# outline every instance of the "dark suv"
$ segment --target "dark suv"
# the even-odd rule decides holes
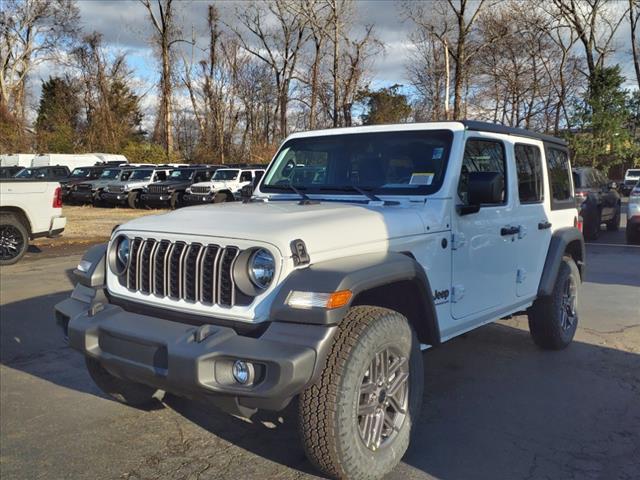
[[[221,167],[217,166],[192,166],[194,167],[180,168],[172,171],[166,180],[150,184],[144,188],[140,198],[140,206],[145,207],[169,207],[173,209],[177,208],[182,205],[182,198],[187,188],[195,183],[209,181],[214,172]]]
[[[94,180],[100,177],[106,166],[103,165],[99,166],[76,167],[67,178],[60,181],[62,189],[62,198],[64,202],[69,202],[71,199],[71,195],[74,186],[84,182]]]
[[[616,189],[617,185],[611,181],[599,170],[589,167],[573,168],[573,176],[576,202],[583,220],[583,231],[585,239],[591,240],[598,237],[601,224],[605,223],[609,231],[619,230],[621,209],[621,198]]]

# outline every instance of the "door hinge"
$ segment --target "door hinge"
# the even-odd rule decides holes
[[[526,279],[527,274],[526,270],[522,269],[518,269],[517,272],[516,278],[516,282],[520,284],[523,283]]]
[[[464,234],[460,233],[454,233],[456,234],[452,234],[452,241],[451,239],[452,246],[452,250],[456,250],[462,247],[466,242],[466,240]]]
[[[465,290],[464,286],[460,284],[461,285],[456,285],[452,287],[451,302],[455,303],[459,302],[464,296]]]

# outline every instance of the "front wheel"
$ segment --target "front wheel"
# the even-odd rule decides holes
[[[612,219],[608,222],[607,223],[607,230],[610,231],[618,231],[620,226],[621,212],[621,208],[619,204],[616,209],[616,211]]]
[[[372,306],[359,306],[351,309],[340,325],[323,371],[316,383],[305,390],[299,397],[299,428],[307,456],[314,465],[326,474],[335,478],[371,479],[380,478],[389,473],[400,461],[408,446],[414,423],[419,416],[423,389],[423,371],[422,358],[417,337],[405,317],[394,311]]]
[[[571,342],[576,332],[578,321],[578,289],[581,280],[578,269],[573,259],[569,257],[563,257],[554,286],[554,290],[550,296],[537,298],[528,311],[528,317],[530,333],[535,343],[542,349],[557,350],[567,347]]]
[[[128,200],[127,198],[128,206],[133,209],[134,209],[138,208],[139,204],[139,192],[130,192],[128,195]]]
[[[2,213],[0,216],[0,265],[9,265],[17,262],[23,257],[27,250],[29,238],[27,230],[22,222],[13,213]]]

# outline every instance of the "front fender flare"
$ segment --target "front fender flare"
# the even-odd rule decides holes
[[[365,254],[313,264],[308,267],[295,270],[289,275],[280,287],[271,306],[270,318],[275,321],[332,325],[339,323],[343,318],[358,295],[373,289],[400,282],[410,281],[416,285],[420,304],[421,320],[429,323],[427,327],[434,344],[439,343],[439,331],[434,301],[428,278],[422,266],[411,256],[400,253],[392,252],[381,254]],[[293,290],[326,293],[349,289],[353,294],[350,303],[343,307],[329,310],[324,308],[298,309],[287,305],[287,297]]]

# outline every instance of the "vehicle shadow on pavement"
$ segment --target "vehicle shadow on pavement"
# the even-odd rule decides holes
[[[392,472],[389,478],[405,479],[425,474],[442,479],[478,478],[567,478],[572,477],[639,478],[640,467],[640,355],[599,345],[575,342],[564,351],[548,352],[537,349],[526,331],[518,328],[523,319],[516,319],[486,326],[424,353],[425,371],[425,396],[421,415],[416,422],[415,436],[402,464]],[[82,356],[65,345],[53,318],[53,305],[70,294],[64,291],[0,306],[0,360],[3,365],[75,391],[104,398],[87,375]],[[296,428],[295,404],[278,414],[261,413],[248,422],[192,401],[167,395],[164,404],[186,419],[216,436],[253,454],[304,474],[319,474],[305,458]],[[227,478],[236,478],[246,467],[231,459]]]

